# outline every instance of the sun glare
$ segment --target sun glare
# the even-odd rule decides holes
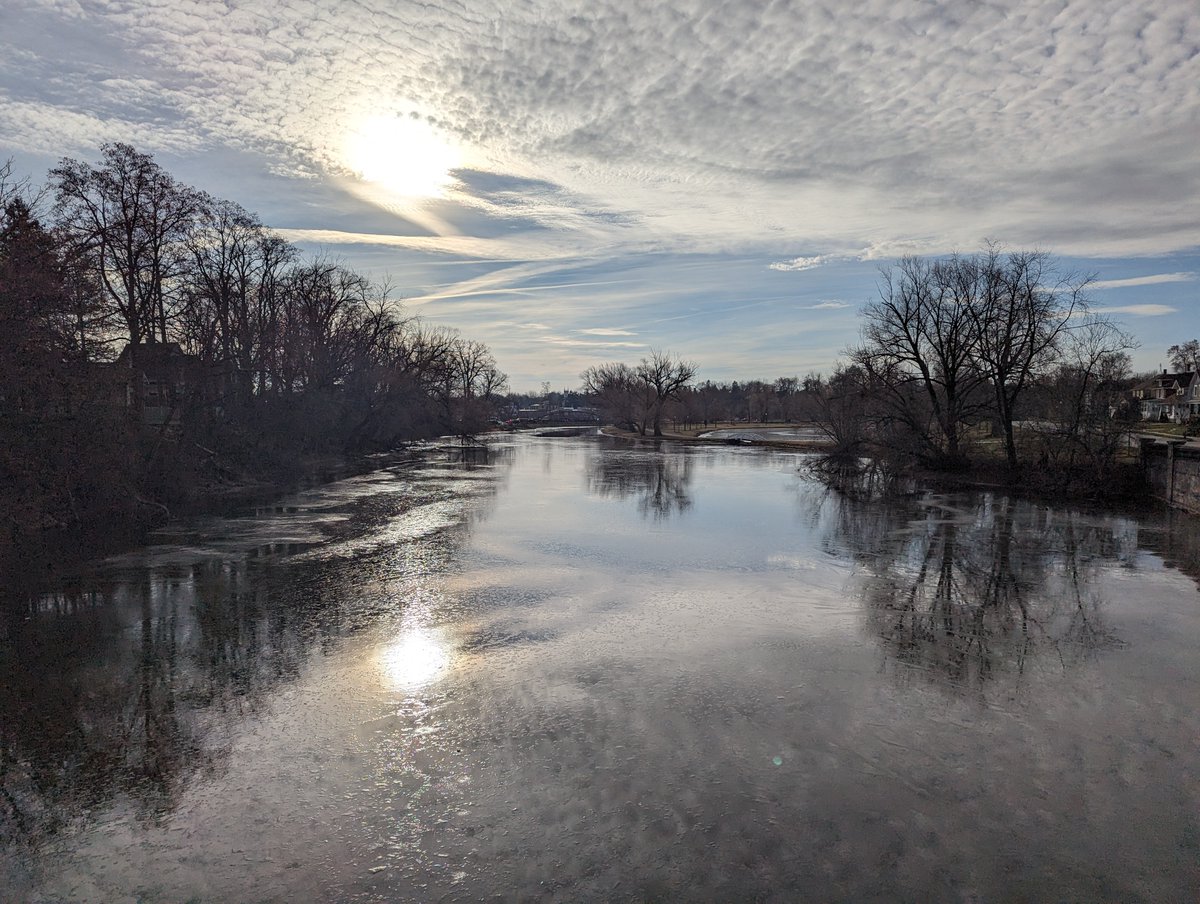
[[[449,656],[437,634],[431,630],[417,628],[408,631],[381,652],[381,664],[388,683],[396,690],[410,690],[428,683],[437,677],[449,665]]]
[[[346,137],[345,158],[347,165],[365,181],[378,186],[392,195],[408,199],[440,198],[454,181],[451,171],[462,164],[462,151],[426,121],[405,116],[373,116],[365,119]]]

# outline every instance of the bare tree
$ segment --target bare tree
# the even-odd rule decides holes
[[[667,401],[678,397],[680,393],[693,379],[697,369],[694,363],[680,359],[664,351],[652,350],[650,356],[643,358],[634,371],[636,379],[643,383],[652,392],[651,415],[654,436],[662,437],[661,423],[663,407]]]
[[[255,296],[262,276],[265,231],[258,219],[234,203],[205,196],[194,228],[187,234],[186,245],[191,259],[189,269],[191,319],[194,324],[208,328],[196,335],[195,349],[209,359],[245,374],[251,373],[262,337]]]
[[[1200,370],[1200,340],[1192,339],[1169,347],[1167,351],[1173,367],[1179,372]]]
[[[144,341],[167,341],[170,307],[175,281],[185,260],[182,246],[199,208],[199,194],[175,180],[148,156],[123,143],[103,145],[101,162],[97,167],[65,157],[50,174],[56,197],[56,208],[63,228],[82,257],[87,259],[102,289],[125,325],[127,337],[134,349]]]
[[[987,414],[1000,423],[1008,465],[1014,470],[1019,462],[1014,427],[1020,401],[1034,381],[1056,364],[1061,344],[1087,310],[1084,291],[1089,281],[1072,273],[1060,273],[1049,256],[1041,252],[1003,253],[992,245],[982,254],[931,261],[908,258],[884,275],[880,300],[866,307],[863,343],[850,354],[867,375],[877,396],[887,404],[893,422],[902,424],[916,442],[918,455],[942,466],[958,466],[964,462],[963,429]]]
[[[975,282],[979,289],[969,294],[972,304],[967,308],[974,321],[976,344],[975,355],[979,370],[991,385],[996,416],[1003,432],[1007,463],[1012,470],[1019,466],[1013,425],[1018,402],[1032,381],[1055,361],[1058,343],[1086,307],[1084,290],[1089,280],[1072,274],[1058,275],[1048,255],[1042,252],[1014,252],[1003,256],[994,246],[978,257],[953,261],[961,279]]]
[[[780,422],[790,422],[793,417],[793,405],[800,386],[799,380],[795,377],[779,377],[774,382],[774,389]]]
[[[647,385],[640,380],[634,368],[618,361],[590,367],[581,374],[583,391],[595,397],[597,404],[613,422],[625,428],[636,429],[643,436],[646,432],[648,415],[651,409],[651,402]]]
[[[290,270],[284,285],[283,382],[285,391],[334,388],[349,374],[354,359],[359,332],[363,325],[364,309],[374,290],[366,278],[328,260],[317,260]]]
[[[860,367],[854,365],[847,367],[839,364],[827,381],[819,375],[811,375],[805,378],[805,387],[811,407],[810,413],[817,426],[832,441],[834,456],[854,456],[860,454],[868,439],[868,426],[871,420],[871,399],[866,376]]]
[[[972,311],[981,288],[968,267],[957,257],[935,263],[912,257],[903,259],[894,270],[884,271],[879,299],[866,307],[862,344],[850,352],[851,361],[862,369],[876,394],[918,443],[917,455],[943,466],[957,467],[964,461],[963,430],[981,411],[985,376],[978,367],[976,357],[978,326]]]
[[[1130,352],[1137,344],[1110,321],[1095,315],[1080,319],[1063,335],[1058,366],[1046,380],[1043,389],[1045,399],[1042,413],[1042,455],[1045,463],[1066,466],[1085,464],[1093,477],[1110,473],[1128,425],[1112,416],[1123,394],[1130,369]]]

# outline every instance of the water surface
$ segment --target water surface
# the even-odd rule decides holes
[[[512,437],[473,459],[439,454],[311,490],[243,516],[176,524],[147,548],[90,567],[40,595],[8,600],[0,640],[0,869],[6,900],[52,901],[901,900],[1194,900],[1200,897],[1200,601],[1194,521],[1073,511],[984,493],[847,499],[805,476],[801,454],[718,447],[629,448],[604,439]]]

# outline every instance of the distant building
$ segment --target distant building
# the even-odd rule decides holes
[[[152,342],[126,345],[112,366],[115,372],[122,375],[125,407],[132,409],[137,406],[140,391],[142,424],[148,427],[178,426],[185,407],[204,406],[217,415],[222,414],[228,398],[240,383],[245,383],[237,369],[220,363],[207,363],[199,356],[186,353],[177,342]]]
[[[1132,402],[1139,407],[1143,420],[1181,422],[1193,416],[1200,417],[1200,371],[1169,373],[1165,369],[1162,373],[1134,387],[1132,391]]]

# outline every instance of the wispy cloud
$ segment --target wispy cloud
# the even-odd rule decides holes
[[[1090,284],[1089,288],[1099,290],[1117,288],[1123,288],[1194,281],[1196,276],[1195,272],[1175,272],[1127,278],[1095,281]]]
[[[819,255],[808,257],[799,257],[784,261],[774,262],[769,265],[769,269],[780,271],[802,271],[814,269],[818,267],[828,259],[828,256]]]
[[[852,307],[851,303],[835,300],[826,300],[813,305],[806,306],[806,310],[835,310],[844,309]]]
[[[628,330],[609,328],[582,328],[572,331],[576,333],[595,336],[633,336],[637,334]]]
[[[499,261],[562,260],[578,249],[553,240],[539,240],[526,236],[493,238],[460,235],[440,236],[368,233],[328,229],[284,228],[277,230],[286,240],[313,245],[353,245],[386,247],[438,254],[449,254],[489,261]]]
[[[549,344],[567,347],[590,348],[600,349],[605,348],[645,348],[647,343],[618,341],[601,341],[577,339],[572,337],[560,336],[550,336],[538,337],[537,341]]]
[[[1177,313],[1178,309],[1169,305],[1159,304],[1132,304],[1118,306],[1090,308],[1091,312],[1103,314],[1127,314],[1136,316],[1157,317]]]

